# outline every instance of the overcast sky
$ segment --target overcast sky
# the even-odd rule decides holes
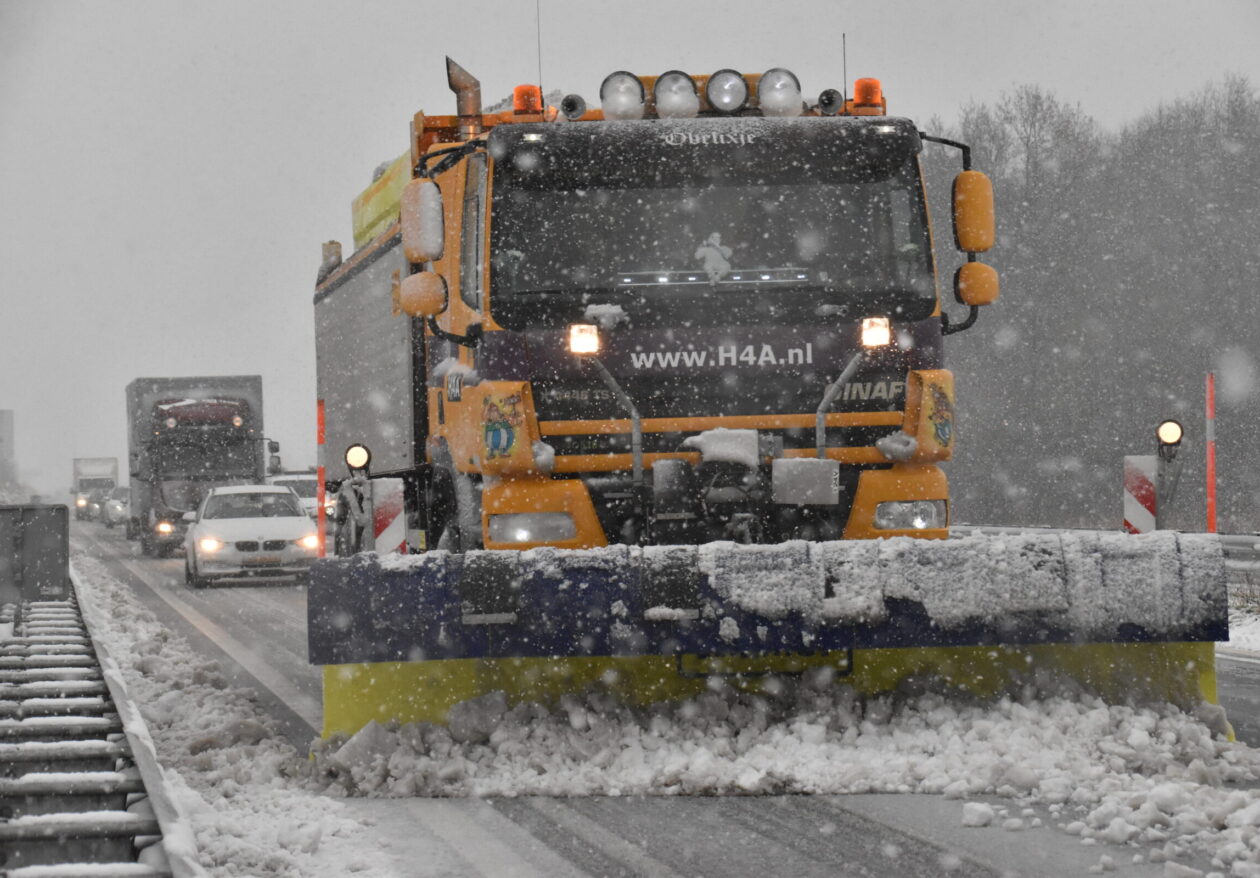
[[[66,489],[73,456],[126,456],[123,388],[134,376],[262,374],[268,435],[281,441],[287,466],[314,464],[314,357],[311,298],[322,241],[335,237],[350,247],[350,202],[379,162],[403,153],[413,112],[453,113],[441,56],[448,53],[480,79],[487,104],[539,76],[534,2],[425,2],[418,0],[179,2],[0,0],[0,409],[15,409],[17,457],[22,477],[42,492]],[[842,84],[841,33],[848,32],[848,75],[882,78],[892,113],[925,121],[935,113],[950,122],[967,101],[992,102],[1019,83],[1044,84],[1112,129],[1157,103],[1237,72],[1260,84],[1260,4],[1253,0],[1012,2],[1005,0],[738,2],[541,0],[543,87],[581,93],[594,105],[601,79],[615,68],[653,75],[676,67],[700,74],[728,66],[751,72],[782,65],[796,71],[808,96]]]

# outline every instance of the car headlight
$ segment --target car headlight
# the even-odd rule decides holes
[[[80,498],[76,498],[76,506],[81,508],[86,507],[87,503],[86,498],[78,497]]]
[[[309,534],[295,541],[297,545],[303,548],[313,550],[319,548],[319,539],[317,534]]]
[[[566,512],[539,512],[533,513],[498,514],[489,516],[488,537],[491,542],[513,543],[555,542],[572,539],[576,536],[576,525],[571,515]]]
[[[884,502],[877,505],[874,520],[874,528],[882,530],[912,530],[945,528],[947,524],[947,500],[921,500],[919,501],[896,501]]]
[[[174,527],[170,522],[164,521],[159,521],[156,526],[155,529],[159,534],[168,535],[174,532]]]
[[[214,538],[207,537],[198,540],[198,546],[202,551],[209,552],[215,552],[223,547],[223,542]]]

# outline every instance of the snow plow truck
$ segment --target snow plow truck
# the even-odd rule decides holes
[[[507,109],[485,111],[476,78],[447,58],[457,115],[414,115],[409,146],[353,203],[355,253],[327,242],[315,294],[321,516],[331,513],[336,537],[313,567],[308,606],[310,661],[324,667],[324,733],[353,733],[371,720],[444,722],[455,703],[501,690],[514,703],[604,686],[634,704],[691,696],[719,679],[753,689],[773,677],[825,666],[863,692],[886,691],[925,677],[984,695],[1041,670],[1059,670],[1116,699],[1142,693],[1187,704],[1216,699],[1212,642],[1227,635],[1222,549],[1212,536],[1043,533],[949,539],[950,501],[942,465],[954,452],[954,377],[943,365],[943,342],[998,299],[998,274],[977,258],[995,243],[993,190],[963,144],[922,133],[910,120],[889,116],[880,82],[859,78],[851,96],[831,88],[809,103],[791,71],[608,75],[592,108],[577,94],[547,105],[538,86],[518,86]],[[953,238],[965,261],[952,278],[951,317],[941,296],[921,158],[925,143],[957,152],[962,166],[952,185]]]

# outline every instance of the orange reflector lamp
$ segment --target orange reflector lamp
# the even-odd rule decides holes
[[[534,114],[542,112],[542,101],[541,88],[537,85],[523,84],[515,87],[513,93],[513,108],[515,113],[522,114]]]
[[[884,99],[880,80],[873,78],[861,78],[855,81],[854,94],[854,104],[858,106],[884,106]]]
[[[598,354],[601,346],[599,330],[597,326],[589,324],[571,324],[569,328],[569,349],[571,353],[580,356],[586,356]]]

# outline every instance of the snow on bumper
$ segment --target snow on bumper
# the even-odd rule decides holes
[[[1227,637],[1226,581],[1222,549],[1216,536],[1160,533],[1141,535],[1098,533],[980,535],[947,541],[900,539],[753,546],[717,542],[703,546],[615,547],[586,550],[491,551],[318,560],[313,566],[308,605],[311,662],[317,664],[462,658],[684,654],[723,655],[818,652],[835,649],[1084,642],[1213,641]]]

